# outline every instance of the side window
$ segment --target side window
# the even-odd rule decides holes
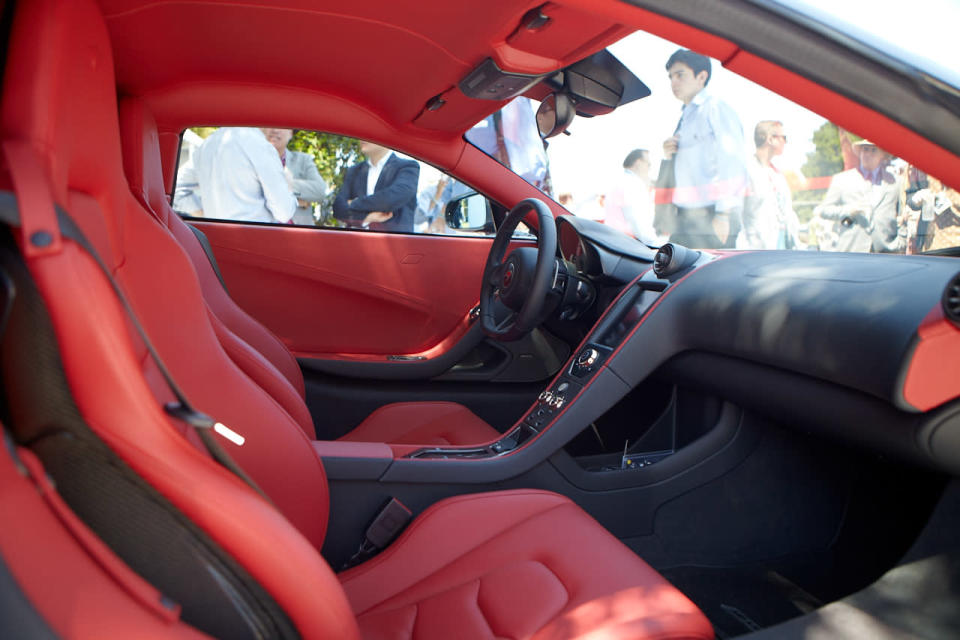
[[[304,130],[237,127],[187,129],[182,136],[180,158],[172,207],[181,215],[208,219],[438,235],[492,235],[495,231],[491,202],[475,190],[432,166],[385,147],[357,139]]]

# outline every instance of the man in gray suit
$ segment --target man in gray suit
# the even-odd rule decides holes
[[[262,128],[264,135],[277,151],[284,167],[284,172],[291,190],[297,199],[298,207],[291,221],[293,224],[315,226],[311,203],[321,201],[326,193],[327,185],[320,175],[313,158],[310,154],[286,149],[294,133],[293,129]]]
[[[906,234],[901,232],[898,221],[900,186],[899,181],[887,170],[888,154],[867,140],[862,140],[853,144],[859,159],[859,166],[834,175],[824,200],[814,209],[814,215],[835,222],[835,230],[838,235],[836,251],[889,253],[894,252],[904,252],[906,245]]]

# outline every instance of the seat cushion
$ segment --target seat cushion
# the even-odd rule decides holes
[[[364,638],[462,638],[524,638],[549,639],[594,638],[713,638],[712,626],[694,604],[569,499],[551,492],[518,490],[462,496],[441,501],[420,515],[391,547],[375,558],[339,575]]]
[[[343,441],[364,442],[381,442],[393,444],[435,445],[443,446],[456,445],[478,445],[498,439],[501,434],[463,405],[450,402],[404,402],[385,405],[372,413],[352,431],[338,439]]]

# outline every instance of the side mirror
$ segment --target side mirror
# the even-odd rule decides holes
[[[450,200],[445,207],[445,219],[448,227],[459,231],[472,232],[485,232],[492,233],[494,229],[492,214],[487,198],[475,192],[471,192],[457,197]]]
[[[551,93],[541,103],[536,115],[537,124],[541,138],[545,139],[563,133],[569,126],[575,117],[575,109],[571,99],[566,93]]]

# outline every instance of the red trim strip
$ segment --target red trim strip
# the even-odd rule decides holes
[[[960,329],[947,319],[938,303],[924,319],[917,331],[918,341],[910,359],[902,390],[904,401],[923,412],[960,396]]]

